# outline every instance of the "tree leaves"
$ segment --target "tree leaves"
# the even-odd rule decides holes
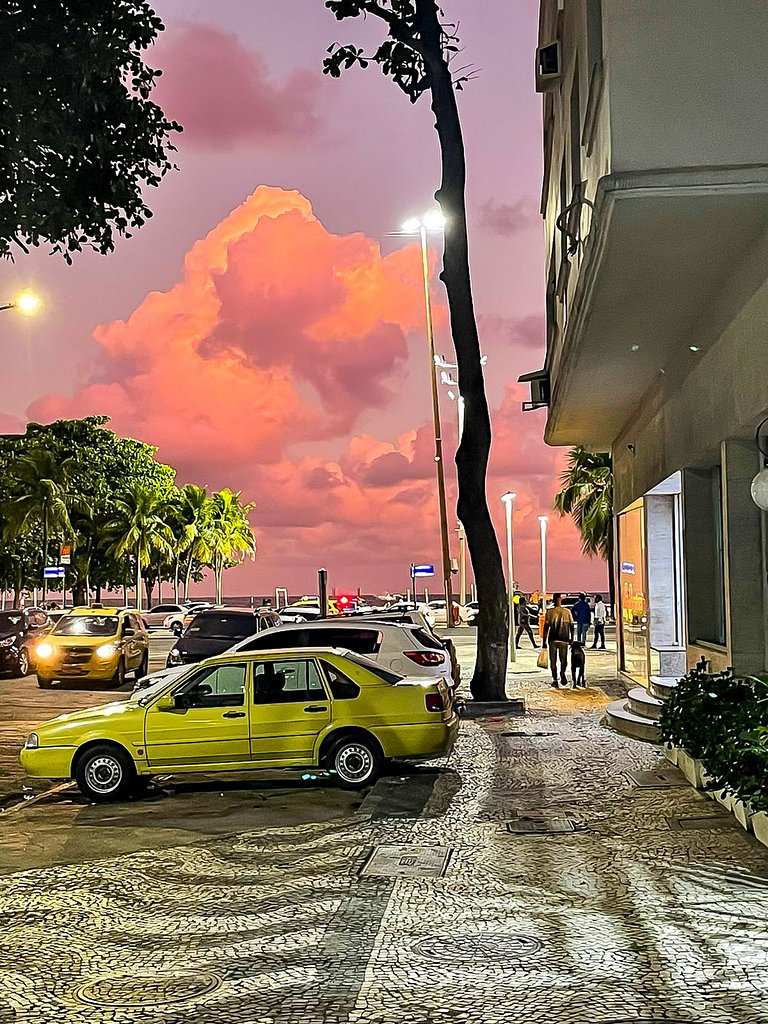
[[[568,452],[568,468],[561,475],[561,489],[554,499],[554,507],[562,515],[570,515],[581,535],[583,552],[591,557],[597,555],[608,561],[613,527],[613,511],[612,468],[610,456],[606,453],[593,453],[580,446]]]
[[[3,42],[3,58],[0,64],[0,256],[11,256],[15,245],[25,251],[48,242],[70,264],[74,253],[88,246],[103,254],[113,250],[116,236],[128,236],[152,215],[143,197],[144,187],[156,187],[174,165],[169,158],[174,134],[182,130],[149,98],[160,72],[145,65],[141,53],[155,41],[163,26],[147,0],[49,0],[34,4],[19,0],[7,0],[0,9],[0,38]]]

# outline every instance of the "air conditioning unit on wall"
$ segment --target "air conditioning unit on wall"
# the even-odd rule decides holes
[[[536,55],[536,91],[541,93],[549,91],[559,86],[562,76],[562,62],[561,45],[558,40],[549,44],[537,48]]]

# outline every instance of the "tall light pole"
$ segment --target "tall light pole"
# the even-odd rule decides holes
[[[542,603],[542,612],[546,614],[547,575],[547,530],[548,518],[545,514],[538,517],[540,526],[541,546],[541,581]]]
[[[435,454],[441,539],[443,580],[446,608],[446,626],[453,626],[452,572],[447,517],[447,510],[438,387],[437,383],[434,332],[429,282],[428,231],[442,230],[445,226],[445,219],[439,210],[433,210],[421,217],[409,219],[403,226],[402,231],[407,234],[418,234],[421,242],[421,257],[431,385]]]
[[[509,642],[509,660],[512,664],[516,662],[515,622],[514,617],[514,572],[513,549],[513,509],[516,493],[509,491],[502,495],[501,499],[505,506],[507,561],[507,582],[509,626],[508,630]]]

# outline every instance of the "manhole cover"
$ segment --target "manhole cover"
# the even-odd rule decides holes
[[[405,877],[442,877],[446,870],[451,850],[437,846],[388,845],[376,847],[360,872],[360,876]]]
[[[666,821],[671,831],[678,831],[709,830],[739,827],[735,819],[729,815],[715,816],[711,814],[706,816],[673,818],[667,816]]]
[[[475,964],[481,969],[489,963],[497,962],[505,964],[510,960],[530,957],[541,949],[543,945],[541,941],[529,935],[514,933],[480,933],[482,934],[446,935],[418,941],[413,944],[414,951],[419,955],[434,962],[454,962],[462,965]]]
[[[525,817],[521,817],[506,823],[507,831],[513,834],[558,834],[575,832],[576,826],[572,819],[563,817]]]
[[[641,770],[628,772],[627,776],[632,783],[639,788],[669,788],[687,786],[687,781],[684,775],[676,768],[664,768],[656,771],[649,771]]]
[[[91,980],[76,990],[74,995],[81,1001],[93,1005],[117,1007],[150,1008],[165,1004],[186,1002],[216,990],[222,983],[220,978],[212,974],[197,973],[193,974],[157,974],[152,977],[116,976],[106,976]]]

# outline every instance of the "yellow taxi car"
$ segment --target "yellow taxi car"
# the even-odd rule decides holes
[[[34,646],[33,657],[39,687],[47,688],[55,681],[75,678],[110,683],[116,687],[124,685],[126,673],[133,671],[137,679],[147,674],[149,654],[149,637],[140,615],[129,610],[81,607],[72,609],[57,622],[53,629]]]
[[[374,782],[387,758],[432,759],[449,753],[458,731],[458,718],[446,680],[405,679],[352,652],[324,649],[303,650],[225,654],[182,669],[171,669],[146,689],[135,691],[128,700],[63,715],[42,725],[28,737],[20,758],[28,776],[52,779],[75,779],[82,793],[96,801],[121,799],[154,773],[239,772],[257,769],[319,767],[333,772],[344,786],[358,789]]]

